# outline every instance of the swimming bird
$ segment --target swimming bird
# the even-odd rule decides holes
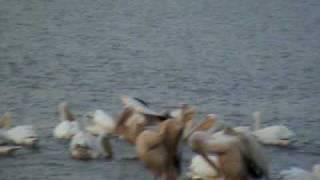
[[[9,156],[13,154],[14,152],[22,148],[21,146],[17,146],[7,145],[5,146],[0,146],[0,156]]]
[[[181,119],[169,119],[161,123],[156,130],[143,130],[139,135],[136,140],[136,150],[139,158],[147,169],[151,171],[153,175],[154,179],[163,176],[167,180],[175,180],[179,176],[181,169],[180,155],[178,151],[179,142],[186,122],[190,121],[195,113],[194,108],[189,107],[185,107],[183,111],[183,115]]]
[[[261,113],[259,112],[254,112],[253,114],[255,121],[255,128],[253,132],[253,134],[258,140],[260,142],[264,144],[275,145],[287,146],[291,141],[295,134],[295,133],[283,125],[274,125],[263,128],[260,127],[261,121]]]
[[[309,172],[300,168],[294,167],[289,168],[291,169],[286,170],[282,170],[280,173],[280,175],[281,179],[286,180],[320,180],[320,164],[317,164],[313,166],[313,171],[311,172]]]
[[[21,125],[19,126],[13,127],[6,131],[5,135],[7,138],[9,140],[18,145],[36,146],[39,140],[39,139],[35,131],[33,126],[29,125]]]
[[[5,124],[4,122],[6,128],[4,128],[0,129],[0,134],[1,144],[8,143],[13,143],[17,145],[24,145],[33,147],[36,146],[39,140],[38,136],[35,131],[34,127],[31,125],[21,125],[13,127],[11,127],[12,117],[10,112],[6,112],[8,113],[5,113]]]
[[[221,133],[215,133],[213,136],[208,133],[199,131],[194,133],[189,139],[189,143],[193,151],[197,153],[204,158],[207,162],[217,173],[217,178],[223,178],[226,180],[246,180],[249,178],[259,178],[264,177],[268,178],[269,176],[268,164],[259,144],[256,141],[254,137],[248,134],[236,132],[231,128],[227,128]],[[218,163],[210,159],[208,155],[215,155],[218,159]]]
[[[114,132],[115,126],[115,122],[113,118],[102,110],[99,109],[94,112],[90,113],[87,116],[89,121],[89,125],[85,127],[87,131],[94,135],[98,135],[104,133],[111,134]]]
[[[136,137],[141,133],[144,128],[144,127],[148,126],[157,125],[158,123],[166,120],[165,116],[158,115],[153,113],[151,115],[149,111],[139,110],[140,109],[130,105],[125,105],[125,107],[123,111],[119,116],[115,126],[115,134],[122,138],[131,144],[135,144],[136,140]],[[131,100],[131,98],[129,98],[129,103]],[[135,100],[132,100],[132,102],[136,102]],[[145,112],[149,113],[150,114],[145,114]],[[139,101],[136,103],[139,104]]]
[[[73,159],[82,160],[87,160],[101,158],[99,157],[106,158],[112,158],[113,155],[112,148],[111,144],[109,140],[109,135],[104,133],[100,134],[96,137],[89,133],[84,131],[80,131],[75,135],[73,136],[71,140],[69,149],[71,156]]]
[[[58,112],[60,117],[60,121],[62,121],[54,128],[53,133],[54,137],[61,139],[71,139],[79,130],[79,125],[74,116],[69,109],[67,102],[63,102],[58,105]]]

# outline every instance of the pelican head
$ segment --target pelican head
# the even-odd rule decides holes
[[[12,117],[12,116],[11,112],[6,112],[0,119],[0,128],[7,129],[11,127]]]
[[[58,111],[60,115],[60,119],[63,121],[64,120],[70,121],[74,121],[75,119],[74,115],[73,115],[69,109],[68,103],[67,102],[63,102],[59,104],[58,107]]]

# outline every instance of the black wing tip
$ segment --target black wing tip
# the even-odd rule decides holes
[[[145,101],[141,99],[136,97],[132,97],[133,99],[139,102],[144,105],[144,106],[149,107],[149,103],[148,103]]]

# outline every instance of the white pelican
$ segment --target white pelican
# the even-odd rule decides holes
[[[94,135],[96,135],[104,133],[111,134],[114,132],[115,126],[115,122],[113,118],[102,110],[97,110],[93,113],[90,113],[88,116],[89,120],[89,124],[86,128],[87,131]]]
[[[280,177],[284,180],[320,180],[320,164],[317,164],[313,166],[313,171],[311,172],[309,172],[300,168],[294,167],[289,168],[291,169],[281,171],[280,173]]]
[[[5,124],[6,124],[4,129],[0,129],[1,143],[13,143],[19,145],[36,146],[39,140],[37,135],[32,125],[21,125],[10,128],[12,120],[12,118],[11,113],[7,112],[6,114],[5,112]]]
[[[132,108],[131,106],[125,106],[125,108],[118,118],[117,123],[116,121],[115,133],[127,141],[131,144],[135,144],[137,136],[141,133],[145,126],[150,125],[156,124],[167,119],[157,115],[146,114],[143,112],[137,111],[136,108]]]
[[[255,119],[256,122],[255,129],[253,132],[253,135],[257,137],[258,141],[264,144],[276,145],[280,145],[284,146],[288,145],[294,136],[295,135],[293,131],[289,130],[286,126],[280,125],[274,125],[263,128],[260,128],[261,120],[261,113],[259,112],[255,112],[253,115]]]
[[[245,180],[251,177],[254,178],[264,177],[262,176],[268,177],[268,166],[265,158],[263,153],[261,152],[261,148],[254,138],[248,134],[235,132],[232,128],[226,128],[223,133],[217,133],[212,136],[210,134],[203,132],[196,132],[190,137],[189,142],[190,145],[193,150],[204,158],[217,173],[217,178],[223,178],[227,180]],[[217,156],[218,160],[218,164],[216,161],[212,161],[209,157],[210,153]]]
[[[134,111],[134,109],[130,108],[125,108],[123,112],[120,115],[117,122],[116,127],[116,131],[115,129],[116,134],[120,137],[124,139],[131,144],[135,144],[137,136],[143,131],[143,129],[147,123],[145,117],[141,114]]]
[[[149,119],[154,119],[160,121],[166,120],[167,119],[171,117],[170,115],[172,114],[168,113],[158,113],[153,110],[149,108],[149,104],[144,101],[144,100],[134,97],[124,95],[120,97],[123,104],[124,104],[125,108],[131,108],[136,112],[141,113]]]
[[[73,159],[82,160],[86,160],[95,159],[100,157],[105,158],[112,158],[112,147],[109,141],[109,138],[107,134],[101,134],[97,137],[87,132],[81,131],[80,130],[77,134],[72,137],[69,150],[70,150],[71,156]]]
[[[139,158],[143,163],[147,169],[151,171],[155,179],[162,176],[169,180],[176,180],[180,173],[180,155],[178,152],[178,145],[186,122],[188,122],[193,116],[195,112],[193,108],[189,108],[184,110],[184,114],[181,119],[169,119],[161,123],[158,130],[145,130],[139,134],[136,140],[136,148]]]
[[[5,145],[7,146],[0,146],[0,156],[6,156],[11,155],[16,151],[22,148],[20,147],[22,146],[11,146]]]
[[[22,126],[17,126],[7,130],[6,135],[7,139],[15,143],[16,144],[21,145],[34,146],[38,144],[39,139],[35,131],[33,126],[29,125],[20,125]]]
[[[56,126],[53,132],[54,137],[61,139],[71,139],[71,137],[75,135],[79,130],[79,125],[74,116],[70,111],[66,102],[63,102],[58,105],[58,110],[61,122]]]

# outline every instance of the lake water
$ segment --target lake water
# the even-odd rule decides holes
[[[0,158],[0,180],[7,180],[75,180],[98,179],[123,180],[151,179],[150,173],[137,161],[122,160],[122,157],[134,155],[134,149],[123,142],[113,141],[116,159],[112,161],[101,160],[85,162],[71,160],[68,153],[68,143],[54,139],[52,135],[52,128],[59,122],[56,112],[57,103],[67,100],[78,117],[85,112],[99,108],[114,114],[121,110],[119,95],[126,94],[139,97],[148,101],[157,108],[180,103],[189,103],[197,107],[199,113],[196,119],[203,119],[207,113],[217,113],[220,118],[235,125],[252,125],[252,111],[262,111],[263,125],[284,124],[296,132],[297,138],[294,144],[288,148],[266,147],[272,162],[272,175],[275,180],[280,170],[293,166],[310,169],[314,163],[320,163],[320,81],[320,0],[271,0],[267,1],[255,0],[232,1],[226,0],[93,0],[89,1],[77,0],[60,1],[56,0],[0,0],[0,113],[7,111],[13,112],[14,124],[34,124],[40,137],[40,151],[25,150],[17,152],[16,157]],[[184,161],[184,169],[187,169],[191,153],[185,146]]]

